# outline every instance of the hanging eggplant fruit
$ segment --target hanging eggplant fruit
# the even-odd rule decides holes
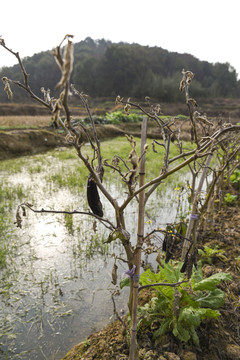
[[[103,217],[103,213],[102,206],[99,195],[96,183],[94,181],[91,176],[88,177],[87,190],[87,200],[90,208],[94,214],[100,217]]]

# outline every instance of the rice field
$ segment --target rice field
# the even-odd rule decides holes
[[[75,209],[87,211],[86,192],[87,174],[81,166],[74,149],[65,149],[59,148],[47,153],[0,162],[0,177],[1,219],[0,277],[1,281],[0,298],[1,313],[0,318],[0,359],[15,359],[54,360],[61,359],[74,344],[83,340],[92,332],[103,327],[113,315],[111,297],[111,275],[113,263],[112,252],[124,257],[123,249],[118,242],[109,244],[105,243],[109,231],[100,224],[96,224],[88,217],[47,214],[37,214],[27,211],[27,216],[23,218],[23,228],[19,229],[14,225],[17,206],[24,201],[28,201],[38,208],[71,210]],[[172,190],[184,182],[184,178],[178,177],[167,183],[160,192],[149,201],[146,217],[146,232],[150,231],[152,227],[165,224],[177,216],[177,193]],[[110,159],[115,154],[114,147],[126,158],[131,148],[125,138],[117,138],[103,143],[103,157]],[[125,196],[125,188],[121,181],[113,181],[113,173],[109,169],[103,178],[107,188],[120,203]],[[137,215],[137,202],[135,201],[126,211],[127,228],[134,238]],[[128,291],[127,287],[116,300],[118,308],[126,311]],[[104,213],[110,221],[115,221],[111,205],[102,198]],[[124,277],[125,264],[121,263],[118,272],[120,278]],[[90,147],[86,146],[85,153],[89,152]],[[156,215],[156,205],[160,209]]]
[[[26,115],[17,116],[13,115],[8,115],[10,116],[0,116],[0,129],[9,128],[30,128],[45,127],[50,125],[51,123],[51,115],[38,115],[34,116]]]

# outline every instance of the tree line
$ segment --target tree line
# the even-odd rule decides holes
[[[190,69],[195,75],[195,80],[192,86],[192,96],[199,98],[215,98],[219,97],[234,98],[240,95],[240,82],[237,78],[236,70],[228,63],[217,63],[213,64],[206,61],[202,61],[189,54],[180,54],[176,52],[170,52],[159,47],[142,46],[138,44],[114,43],[104,40],[94,40],[89,37],[84,40],[75,44],[75,57],[73,70],[70,81],[75,84],[76,88],[92,97],[114,97],[118,95],[141,99],[147,95],[159,101],[170,102],[182,101],[182,97],[178,87],[182,74],[182,70]],[[23,63],[28,70],[30,87],[38,96],[42,96],[40,87],[51,88],[53,96],[58,96],[55,87],[61,75],[50,50],[24,58]],[[22,76],[19,65],[1,68],[0,77],[13,78],[20,81]],[[18,102],[25,102],[26,98],[19,88],[15,87],[13,101]],[[0,102],[6,102],[7,98],[4,92],[0,90]]]

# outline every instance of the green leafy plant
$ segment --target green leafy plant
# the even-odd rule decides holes
[[[102,116],[93,116],[94,123],[97,124],[107,124],[108,122],[106,118]],[[89,117],[84,117],[84,118],[80,120],[83,124],[84,125],[90,125],[91,123]],[[77,124],[79,120],[76,120],[75,123]]]
[[[139,320],[138,327],[150,327],[153,323],[158,326],[154,333],[154,338],[156,339],[171,331],[175,337],[184,342],[192,340],[195,345],[199,346],[199,339],[196,330],[204,320],[211,318],[216,319],[221,314],[218,310],[224,303],[224,292],[217,288],[221,281],[231,280],[231,276],[226,273],[217,273],[205,279],[203,277],[201,262],[198,262],[198,268],[194,270],[190,281],[177,286],[154,286],[155,296],[152,297],[151,301],[138,309]],[[149,269],[141,275],[140,280],[141,285],[154,284],[165,282],[171,284],[182,282],[185,276],[180,272],[182,264],[180,261],[175,267],[173,261],[161,267],[158,273],[152,273]]]
[[[233,173],[230,177],[230,182],[231,184],[239,186],[240,184],[240,169],[235,169],[235,171]]]
[[[134,123],[141,122],[143,117],[135,113],[130,113],[128,114],[121,111],[114,111],[116,112],[112,112],[106,113],[106,116],[93,116],[94,123],[97,124],[113,124],[130,123]],[[82,124],[85,125],[90,125],[91,123],[89,117],[84,117],[84,118],[80,120]],[[75,120],[76,125],[79,121],[79,120]]]
[[[224,251],[219,249],[218,246],[216,246],[213,248],[206,246],[204,246],[203,249],[198,249],[198,254],[200,255],[201,261],[205,263],[212,264],[213,258],[217,257],[218,258],[223,260],[227,260],[225,256],[223,255]]]
[[[108,123],[116,124],[125,123],[136,123],[141,121],[142,120],[142,116],[138,115],[135,113],[133,113],[127,114],[120,111],[114,111],[116,112],[108,113],[106,115],[106,119]]]
[[[229,193],[227,193],[224,197],[224,202],[228,205],[232,205],[236,203],[237,199],[237,195],[233,195]]]

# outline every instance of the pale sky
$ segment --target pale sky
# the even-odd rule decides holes
[[[1,2],[0,34],[9,48],[20,53],[21,57],[30,56],[41,51],[50,50],[60,43],[65,34],[69,33],[74,35],[74,42],[79,42],[89,36],[95,40],[103,38],[115,42],[139,43],[143,45],[158,46],[171,51],[191,54],[198,58],[212,63],[221,62],[229,62],[240,76],[240,0],[102,0],[43,0],[39,1],[27,0],[11,0]],[[15,58],[9,54],[0,45],[0,66],[10,66],[16,63]]]

